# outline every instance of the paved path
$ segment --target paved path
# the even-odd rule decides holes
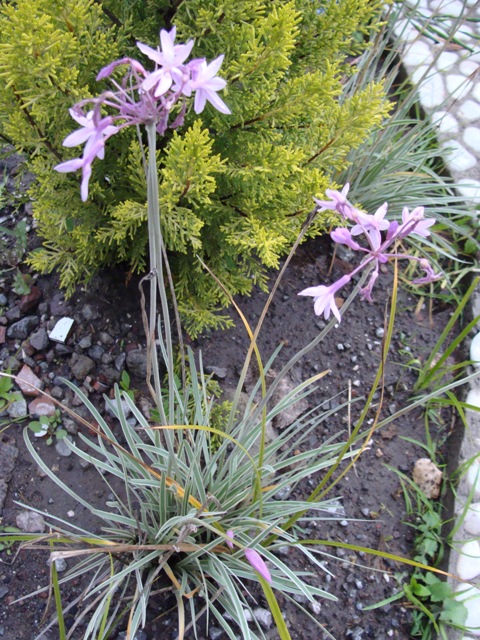
[[[419,0],[418,7],[423,14],[425,25],[433,16],[448,15],[441,22],[448,34],[456,28],[455,41],[444,47],[421,34],[409,24],[399,22],[397,29],[405,43],[403,58],[408,72],[414,83],[419,83],[418,90],[422,106],[438,125],[438,137],[444,160],[461,193],[470,207],[480,206],[480,0]],[[459,465],[471,461],[460,482],[455,507],[456,528],[450,558],[449,571],[471,584],[454,581],[458,598],[464,601],[468,609],[467,634],[451,630],[448,640],[468,640],[480,637],[480,413],[467,411],[469,427],[466,431],[461,449]],[[470,389],[466,401],[480,408],[480,378]],[[480,360],[480,325],[472,339],[471,360]],[[480,315],[480,291],[473,303],[473,315]]]

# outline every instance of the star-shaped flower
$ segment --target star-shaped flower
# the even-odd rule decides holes
[[[184,95],[189,96],[195,91],[194,109],[197,114],[202,112],[207,101],[211,103],[219,112],[226,114],[231,114],[230,110],[216,93],[226,86],[226,81],[216,75],[220,68],[225,56],[221,55],[208,64],[204,60],[192,61],[192,79],[186,85],[183,91]]]
[[[157,63],[159,68],[148,74],[141,84],[143,90],[148,91],[155,87],[154,95],[157,97],[164,95],[170,88],[174,82],[182,85],[182,79],[184,75],[183,64],[190,54],[194,43],[193,39],[184,44],[175,45],[176,28],[175,26],[168,32],[162,29],[160,33],[161,49],[154,49],[142,43],[137,42],[137,47],[150,59]]]

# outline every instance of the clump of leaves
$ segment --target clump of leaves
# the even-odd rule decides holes
[[[420,570],[416,570],[411,577],[409,583],[403,585],[403,593],[415,607],[413,614],[413,624],[411,632],[412,637],[420,637],[424,640],[429,640],[434,637],[434,630],[442,638],[448,639],[444,625],[459,627],[464,626],[467,616],[467,610],[463,602],[456,599],[452,586],[433,573]],[[429,509],[418,518],[418,523],[413,525],[417,533],[415,540],[416,553],[413,559],[425,565],[430,564],[438,566],[444,554],[444,545],[442,535],[443,522],[439,513],[440,506],[431,502]]]
[[[55,439],[58,440],[64,439],[68,432],[62,427],[61,415],[59,410],[57,409],[53,415],[49,416],[40,416],[38,420],[29,422],[28,427],[35,435],[35,437],[41,438],[46,437],[45,441],[47,445],[52,445]]]
[[[21,398],[21,394],[18,392],[12,392],[13,385],[12,378],[5,376],[0,376],[0,412],[4,412],[11,403],[16,401]]]

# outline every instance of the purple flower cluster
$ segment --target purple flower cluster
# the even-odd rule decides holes
[[[349,229],[343,227],[335,229],[330,235],[335,242],[345,245],[355,251],[363,252],[365,256],[358,267],[329,286],[321,285],[307,288],[298,294],[314,297],[314,307],[316,315],[324,314],[324,318],[328,319],[331,311],[340,323],[341,319],[335,300],[336,293],[351,280],[354,275],[369,265],[374,265],[367,286],[360,291],[363,298],[370,301],[373,287],[378,277],[380,265],[394,259],[416,260],[426,275],[413,281],[413,284],[426,284],[439,279],[442,275],[435,273],[427,259],[395,252],[395,245],[410,234],[425,238],[430,235],[429,228],[435,223],[434,219],[424,218],[424,207],[417,207],[410,212],[406,206],[403,210],[401,223],[385,219],[388,207],[386,202],[372,215],[355,208],[347,199],[350,184],[346,184],[341,192],[333,190],[325,191],[331,201],[322,201],[315,199],[318,211],[331,210],[335,211],[345,220],[354,225]],[[363,246],[355,238],[361,235],[366,239]]]
[[[195,41],[175,45],[176,27],[169,31],[161,30],[160,35],[161,47],[154,49],[142,43],[137,43],[138,49],[155,63],[155,70],[149,73],[136,59],[124,58],[111,63],[99,72],[97,80],[108,78],[119,65],[126,65],[128,70],[120,84],[115,79],[110,79],[115,90],[106,92],[97,97],[79,102],[70,111],[71,116],[82,127],[64,139],[64,146],[71,147],[85,143],[82,157],[73,159],[55,166],[56,170],[63,173],[82,170],[81,198],[85,202],[88,197],[88,185],[92,170],[91,165],[95,158],[103,159],[105,143],[108,138],[127,126],[154,123],[159,134],[163,135],[167,128],[175,128],[183,124],[186,111],[186,98],[195,93],[194,108],[196,113],[202,112],[208,100],[221,113],[230,114],[230,110],[216,93],[226,86],[226,81],[216,75],[223,61],[223,54],[208,64],[205,59],[194,59],[185,64]],[[172,110],[180,99],[182,103],[173,122],[169,122]],[[101,116],[104,107],[115,111],[116,115]],[[87,105],[92,108],[85,113]]]

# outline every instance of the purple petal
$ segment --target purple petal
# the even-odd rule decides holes
[[[82,127],[82,129],[78,129],[67,136],[64,140],[62,144],[66,147],[74,147],[84,143],[91,136],[93,132],[93,128]]]
[[[245,548],[244,551],[247,560],[250,564],[261,576],[264,579],[269,583],[272,583],[272,579],[269,571],[264,561],[260,555],[253,549],[249,548]]]
[[[220,97],[215,93],[211,91],[207,90],[206,93],[206,99],[219,111],[227,115],[231,114],[230,110]]]
[[[168,31],[162,29],[160,32],[160,37],[162,52],[164,56],[165,61],[169,62],[173,62],[175,54],[174,42],[176,34],[176,27],[174,26],[169,33]]]
[[[80,158],[76,158],[71,160],[64,162],[54,167],[55,170],[61,173],[73,172],[83,167],[84,161]]]
[[[202,112],[205,106],[206,102],[206,97],[205,92],[199,90],[195,94],[194,107],[194,111],[198,114]]]
[[[213,78],[219,70],[222,64],[224,57],[223,53],[215,59],[210,63],[207,66],[205,70],[205,78]]]
[[[391,221],[387,231],[386,238],[387,241],[391,241],[393,239],[399,228],[399,224],[398,221],[394,220],[395,221]]]
[[[166,93],[172,84],[172,75],[168,72],[164,72],[161,76],[157,86],[154,94],[156,98]]]
[[[84,165],[83,170],[81,188],[81,198],[84,203],[88,198],[88,186],[90,177],[92,171],[90,163]]]
[[[163,64],[164,60],[162,54],[157,50],[150,47],[149,46],[139,42],[136,42],[137,46],[140,50],[145,55],[150,59],[159,64]]]
[[[130,58],[126,57],[112,62],[108,65],[102,68],[98,74],[95,80],[99,81],[110,76],[117,66],[130,63]]]

